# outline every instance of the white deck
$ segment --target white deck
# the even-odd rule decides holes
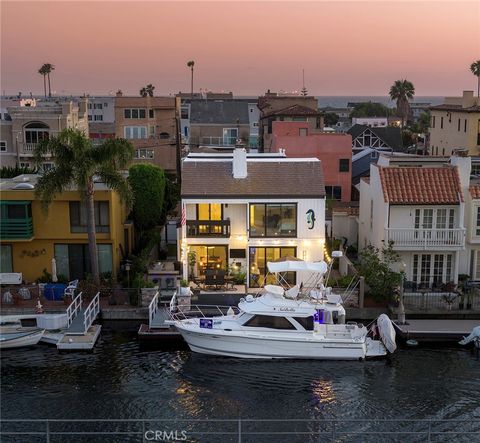
[[[85,334],[81,335],[64,335],[62,339],[57,343],[57,349],[62,350],[92,350],[100,334],[101,329],[101,325],[92,325]]]

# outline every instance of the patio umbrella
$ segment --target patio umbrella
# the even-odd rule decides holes
[[[52,258],[51,264],[52,272],[52,282],[56,283],[58,280],[57,273],[57,269],[56,262],[55,258]]]

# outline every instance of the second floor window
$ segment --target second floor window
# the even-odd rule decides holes
[[[293,203],[273,203],[271,204],[251,204],[249,209],[250,211],[250,237],[296,237],[297,233],[297,206]]]
[[[73,201],[69,203],[70,215],[70,231],[73,233],[83,233],[87,232],[87,214],[85,202]],[[110,233],[109,222],[109,201],[95,201],[94,204],[95,219],[96,233]]]
[[[477,207],[476,227],[476,236],[480,236],[480,207]]]
[[[147,137],[147,126],[127,126],[125,127],[124,128],[124,135],[125,139],[146,139]]]
[[[197,204],[197,220],[202,221],[218,221],[223,219],[223,213],[221,204]]]
[[[339,162],[339,172],[349,172],[349,159],[340,159]]]

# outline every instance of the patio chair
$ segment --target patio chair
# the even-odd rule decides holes
[[[216,285],[215,271],[207,269],[205,272],[205,277],[204,288],[217,286]]]
[[[225,275],[226,275],[226,271],[224,270],[218,270],[216,274],[216,281],[215,283],[216,289],[220,289],[226,286]]]
[[[70,296],[73,300],[79,281],[80,280],[76,279],[68,283],[68,285],[65,289],[64,292],[64,296]]]

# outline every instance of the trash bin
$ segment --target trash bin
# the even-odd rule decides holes
[[[54,300],[58,301],[63,299],[64,291],[67,286],[68,285],[57,283],[59,284],[46,284],[44,288],[44,292],[43,294],[46,300]]]

